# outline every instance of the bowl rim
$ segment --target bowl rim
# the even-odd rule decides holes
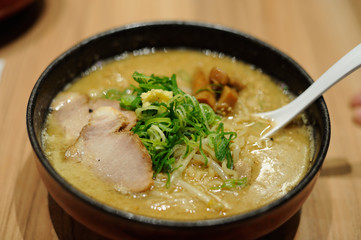
[[[251,211],[230,216],[203,220],[174,220],[155,218],[124,211],[99,202],[74,187],[63,178],[53,167],[47,159],[36,136],[33,119],[35,107],[35,101],[38,95],[38,90],[46,79],[47,74],[65,58],[77,49],[87,45],[92,42],[117,32],[150,27],[155,26],[167,26],[171,25],[204,28],[231,33],[243,37],[260,44],[283,57],[293,65],[307,78],[312,82],[312,78],[308,74],[296,61],[278,49],[261,40],[243,32],[220,25],[193,21],[179,21],[155,21],[134,23],[110,29],[86,38],[64,52],[53,60],[45,69],[36,82],[32,90],[28,101],[26,113],[26,121],[28,136],[38,160],[50,175],[61,187],[84,203],[115,217],[120,217],[133,222],[158,226],[177,228],[192,227],[205,227],[228,224],[234,222],[246,221],[257,218],[262,214],[266,213],[278,208],[292,198],[294,198],[301,190],[307,186],[320,170],[327,153],[330,139],[330,120],[326,104],[322,96],[316,101],[320,108],[322,109],[325,123],[325,135],[322,141],[318,157],[314,159],[314,163],[310,169],[299,183],[285,195],[278,199],[271,202],[264,206]]]

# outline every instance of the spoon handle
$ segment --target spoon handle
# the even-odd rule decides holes
[[[359,44],[339,60],[320,77],[314,83],[295,99],[291,102],[283,107],[263,114],[258,115],[264,117],[273,119],[276,125],[262,137],[270,136],[289,122],[299,113],[303,111],[306,108],[319,97],[327,90],[339,81],[358,68],[361,64],[361,44]]]

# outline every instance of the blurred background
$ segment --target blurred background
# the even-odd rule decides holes
[[[0,239],[102,239],[73,220],[60,209],[48,195],[37,174],[30,144],[27,137],[25,122],[26,104],[31,91],[37,79],[51,61],[72,46],[93,35],[110,29],[137,22],[167,20],[182,20],[203,22],[222,25],[249,34],[270,44],[287,54],[302,66],[309,74],[315,80],[343,55],[361,42],[361,0],[221,0],[35,0],[0,0],[0,183]],[[361,92],[361,71],[358,70],[324,94],[331,118],[331,144],[319,179],[311,195],[298,215],[285,227],[265,239],[361,239],[361,127],[353,123],[350,102],[351,96]]]

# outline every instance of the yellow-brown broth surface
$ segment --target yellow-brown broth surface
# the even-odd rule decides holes
[[[191,93],[189,80],[196,67],[200,67],[207,73],[216,66],[224,70],[229,76],[242,82],[246,87],[241,90],[235,110],[233,114],[223,119],[226,130],[237,132],[238,137],[233,143],[237,148],[239,158],[252,164],[252,176],[246,187],[228,190],[211,190],[215,183],[223,184],[215,175],[209,176],[209,171],[200,165],[191,163],[190,167],[184,172],[183,177],[198,188],[221,201],[227,208],[220,210],[211,208],[178,186],[168,189],[164,187],[166,176],[159,174],[152,189],[140,194],[122,194],[116,191],[112,185],[104,181],[97,176],[87,167],[78,162],[64,160],[64,154],[66,150],[72,143],[66,140],[49,115],[44,132],[44,148],[51,163],[54,167],[67,181],[86,194],[110,206],[142,215],[168,219],[185,220],[207,219],[228,216],[249,211],[260,207],[284,195],[300,181],[310,166],[313,152],[311,136],[311,131],[303,122],[303,118],[298,119],[275,135],[272,141],[259,141],[260,133],[270,126],[268,122],[252,118],[251,113],[271,110],[279,107],[289,102],[291,98],[285,91],[268,76],[250,66],[243,63],[216,53],[181,50],[144,53],[140,51],[135,54],[125,55],[107,63],[100,63],[63,91],[82,92],[93,98],[101,97],[102,92],[111,88],[124,89],[134,82],[131,76],[136,71],[148,75],[152,74],[166,76],[177,74],[177,80],[180,87],[186,92]]]

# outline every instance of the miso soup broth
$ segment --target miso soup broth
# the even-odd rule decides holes
[[[112,207],[137,214],[164,219],[185,220],[194,220],[224,217],[246,212],[263,206],[281,197],[298,184],[310,167],[313,153],[312,129],[307,124],[307,116],[301,116],[269,139],[260,140],[261,134],[271,126],[271,122],[253,117],[252,113],[268,111],[281,107],[291,101],[292,97],[281,84],[254,67],[222,54],[206,51],[176,50],[150,51],[146,50],[125,54],[109,61],[99,62],[63,90],[53,101],[42,135],[43,147],[50,162],[57,172],[76,188],[93,198]],[[227,160],[218,160],[210,140],[202,142],[201,147],[192,145],[186,154],[175,149],[173,168],[167,173],[161,172],[153,176],[148,189],[139,191],[128,191],[93,169],[96,163],[83,164],[88,160],[76,158],[81,150],[69,159],[69,150],[81,140],[81,133],[76,133],[76,137],[70,137],[61,126],[54,115],[64,102],[60,98],[72,93],[85,95],[90,101],[104,98],[104,93],[111,89],[115,89],[121,92],[131,89],[131,85],[138,86],[132,77],[134,71],[149,76],[171,76],[175,74],[179,88],[186,94],[193,95],[192,84],[194,73],[197,69],[201,69],[207,77],[214,66],[220,69],[243,87],[237,92],[237,100],[231,110],[219,115],[219,121],[212,131],[216,129],[219,123],[223,123],[224,132],[231,132],[235,134],[229,145],[231,166],[227,166]],[[85,131],[83,126],[92,124],[83,122],[79,129]],[[66,124],[81,124],[72,120]],[[72,114],[82,114],[73,109]],[[89,109],[89,114],[93,114],[93,109]],[[63,119],[69,119],[68,115]],[[129,161],[134,160],[130,156]]]

